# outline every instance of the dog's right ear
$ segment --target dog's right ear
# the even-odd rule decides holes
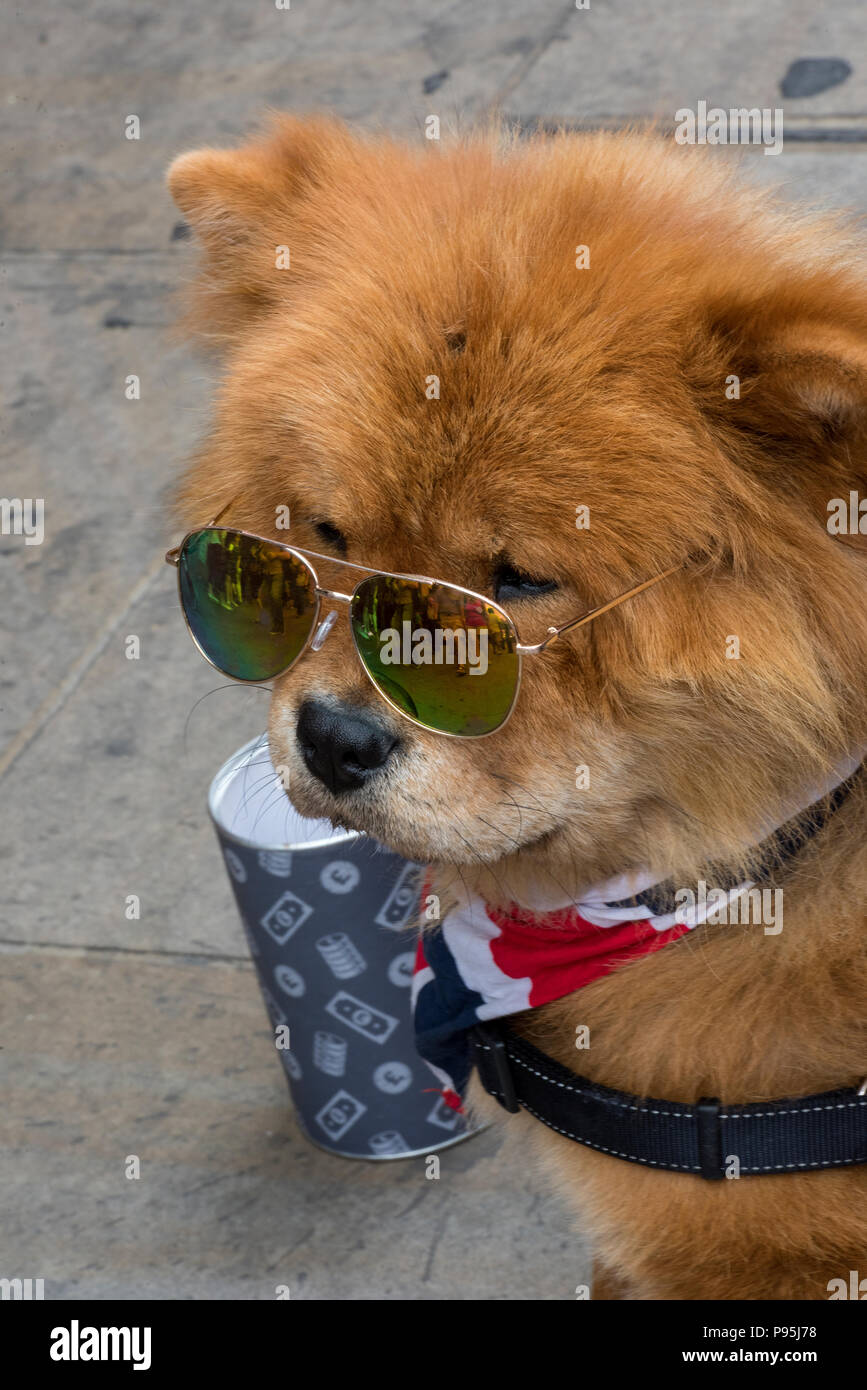
[[[189,308],[188,325],[196,334],[218,343],[231,342],[246,325],[291,292],[292,282],[303,272],[305,228],[310,216],[310,196],[337,155],[351,146],[352,138],[345,126],[331,119],[278,116],[261,137],[237,149],[204,148],[178,156],[168,170],[167,181],[170,192],[200,244],[203,253]]]

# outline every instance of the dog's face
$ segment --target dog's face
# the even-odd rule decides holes
[[[828,501],[864,492],[867,305],[833,228],[788,223],[701,154],[646,137],[565,137],[502,149],[486,138],[441,153],[355,139],[337,124],[283,120],[267,139],[238,151],[200,151],[175,162],[170,188],[204,246],[193,324],[226,354],[215,424],[183,490],[183,521],[200,525],[236,496],[227,522],[362,565],[444,579],[496,598],[514,618],[524,644],[667,567],[683,562],[677,574],[526,660],[513,718],[490,738],[463,740],[430,733],[403,719],[380,698],[359,663],[343,615],[322,646],[276,682],[269,722],[273,760],[288,769],[290,796],[302,812],[366,830],[411,857],[577,884],[649,862],[667,869],[740,848],[753,838],[759,817],[820,776],[849,746],[867,742],[867,627],[863,599],[864,558],[828,534]],[[346,593],[359,576],[317,561],[320,583]],[[274,530],[279,508],[289,506],[290,530]]]

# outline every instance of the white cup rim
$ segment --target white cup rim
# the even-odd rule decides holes
[[[226,826],[221,819],[222,802],[229,787],[239,772],[248,765],[251,756],[260,749],[268,750],[268,734],[264,733],[250,740],[227,759],[215,775],[210,786],[208,796],[208,812],[219,836],[243,847],[260,851],[304,852],[330,848],[368,838],[363,832],[348,830],[336,831],[330,836],[313,840],[271,842],[262,840],[252,840],[238,834]]]

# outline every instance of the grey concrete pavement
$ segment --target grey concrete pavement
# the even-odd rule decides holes
[[[474,1299],[569,1298],[586,1272],[586,1250],[565,1226],[559,1205],[527,1171],[526,1155],[516,1155],[504,1125],[442,1152],[440,1180],[427,1180],[423,1160],[372,1164],[336,1158],[310,1145],[299,1133],[291,1112],[252,969],[244,963],[152,955],[7,952],[2,954],[2,1016],[14,1005],[17,1027],[4,1037],[3,1266],[45,1279],[46,1298],[274,1299],[277,1285],[289,1285],[292,1299]],[[127,1161],[136,1155],[142,1164],[139,1179],[126,1178]]]
[[[572,10],[553,39],[509,97],[517,114],[567,118],[592,125],[612,116],[621,120],[649,117],[669,125],[676,110],[705,99],[709,107],[783,107],[791,128],[833,117],[842,125],[861,123],[867,104],[867,68],[857,60],[867,49],[867,10],[857,4],[839,3],[818,8],[807,0],[765,0],[759,5],[743,0],[724,5],[689,3],[648,4],[645,0],[592,0],[589,11]],[[782,97],[780,85],[794,62],[830,58],[847,59],[852,70],[846,79],[808,97]]]
[[[810,202],[864,209],[867,199],[867,51],[863,5],[843,0],[823,12],[805,0],[718,4],[593,0],[587,12],[564,0],[440,3],[418,0],[292,0],[292,8],[214,0],[173,7],[78,0],[7,11],[0,23],[5,152],[0,182],[3,223],[0,495],[46,498],[46,537],[40,547],[0,534],[0,857],[5,873],[0,909],[0,1276],[45,1277],[48,1297],[271,1298],[278,1282],[306,1298],[567,1299],[588,1276],[588,1252],[563,1209],[498,1128],[443,1155],[442,1181],[428,1184],[418,1163],[348,1164],[310,1147],[297,1132],[203,799],[218,762],[265,725],[266,695],[224,683],[195,654],[178,615],[171,574],[163,565],[165,500],[207,418],[209,371],[171,337],[172,299],[191,257],[161,179],[172,154],[201,142],[230,143],[251,129],[267,104],[298,110],[323,108],[418,140],[426,114],[440,114],[446,132],[498,110],[518,119],[610,124],[647,116],[669,123],[683,104],[783,106],[792,136],[779,157],[745,159],[746,174]],[[814,94],[782,98],[779,84],[803,60],[847,59],[853,71]],[[123,385],[130,372],[141,377],[141,400],[127,401]],[[125,1155],[142,1157],[142,1179],[123,1178]],[[123,138],[127,114],[141,117],[141,141]],[[127,894],[141,897],[141,920],[125,920]],[[127,635],[141,637],[141,660],[126,660]]]

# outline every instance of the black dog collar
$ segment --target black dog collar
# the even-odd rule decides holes
[[[831,1168],[867,1162],[867,1085],[774,1102],[724,1107],[714,1098],[691,1105],[631,1095],[588,1081],[555,1061],[500,1022],[478,1025],[471,1033],[473,1056],[482,1085],[510,1113],[525,1109],[550,1128],[569,1139],[627,1161],[716,1180],[729,1176],[760,1175]]]

